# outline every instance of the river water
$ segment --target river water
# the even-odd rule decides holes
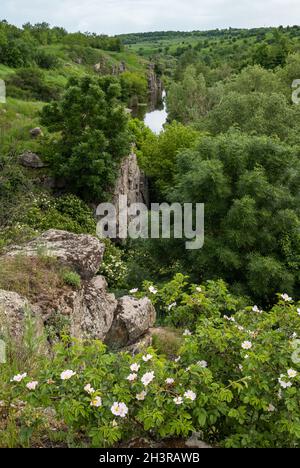
[[[166,93],[167,92],[163,91],[161,108],[153,110],[154,111],[147,112],[144,118],[144,122],[146,126],[150,128],[155,134],[159,134],[163,131],[164,127],[164,125],[167,121],[168,116],[166,102]]]

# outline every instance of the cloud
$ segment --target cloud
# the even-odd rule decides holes
[[[111,34],[146,31],[163,30],[201,30],[228,27],[253,27],[294,24],[296,19],[300,14],[300,4],[298,0],[195,0],[88,0],[84,2],[80,0],[46,0],[1,0],[1,17],[12,23],[21,25],[29,21],[33,23],[45,21],[53,25],[63,26],[70,31],[75,31],[79,30]]]

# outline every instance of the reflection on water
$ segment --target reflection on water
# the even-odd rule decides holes
[[[167,121],[168,113],[167,115],[166,98],[166,92],[164,91],[163,90],[161,102],[158,105],[156,109],[150,112],[147,112],[144,118],[144,121],[145,125],[149,127],[154,133],[158,134],[162,132],[163,130],[164,125]]]

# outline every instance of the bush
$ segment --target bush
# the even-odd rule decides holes
[[[184,299],[190,302],[190,307],[198,306],[199,314],[194,321],[194,331],[184,330],[184,342],[176,358],[171,360],[162,355],[158,356],[153,349],[133,357],[126,353],[109,353],[101,342],[81,342],[65,338],[56,347],[51,361],[47,358],[36,368],[31,370],[21,365],[18,370],[22,377],[9,382],[12,377],[10,365],[4,365],[4,374],[8,380],[2,379],[4,399],[2,403],[8,413],[14,411],[8,402],[26,401],[26,408],[55,408],[57,419],[68,426],[68,433],[63,438],[69,444],[78,446],[84,444],[94,447],[107,447],[134,437],[150,436],[158,440],[176,436],[187,437],[194,431],[201,431],[203,440],[215,446],[260,448],[277,447],[298,447],[300,439],[299,425],[300,409],[298,394],[300,385],[299,345],[300,321],[300,304],[295,302],[286,294],[280,295],[278,303],[267,313],[255,305],[236,310],[237,305],[220,284],[216,283],[209,286],[192,287],[192,292]],[[223,313],[230,313],[235,309],[236,313],[230,316]],[[157,295],[152,287],[152,298]]]
[[[125,263],[122,257],[122,251],[116,246],[108,239],[104,239],[100,240],[105,244],[105,251],[103,260],[101,266],[100,273],[105,276],[107,280],[110,287],[115,288],[123,288],[125,285],[125,281],[127,272],[127,268]]]
[[[7,93],[12,97],[27,100],[38,100],[48,102],[59,98],[60,90],[55,86],[46,83],[43,72],[37,68],[23,68],[19,70],[7,80]]]
[[[81,285],[81,279],[80,275],[75,272],[69,271],[70,272],[65,272],[63,275],[63,279],[64,283],[76,289],[79,289]]]
[[[57,57],[53,54],[48,53],[43,50],[38,50],[35,55],[35,61],[38,67],[49,70],[50,69],[54,69],[58,67],[59,63],[59,61]]]
[[[38,231],[44,231],[50,229],[56,229],[69,231],[78,234],[90,234],[94,235],[96,232],[96,223],[91,209],[82,201],[74,195],[66,195],[59,198],[53,198],[46,194],[42,194],[37,197],[24,217],[24,222],[30,227]]]

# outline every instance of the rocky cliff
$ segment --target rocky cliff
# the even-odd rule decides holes
[[[155,65],[153,64],[149,64],[148,69],[148,83],[149,95],[150,111],[154,111],[157,107],[158,103],[160,102],[162,98],[163,86],[161,79],[158,77],[155,71]]]
[[[115,185],[113,196],[113,203],[117,210],[117,220],[119,217],[119,213],[120,209],[119,204],[119,195],[126,195],[127,199],[128,205],[136,203],[142,203],[149,207],[149,195],[148,182],[146,177],[139,167],[136,154],[133,151],[129,156],[124,159],[121,164],[117,181]]]

